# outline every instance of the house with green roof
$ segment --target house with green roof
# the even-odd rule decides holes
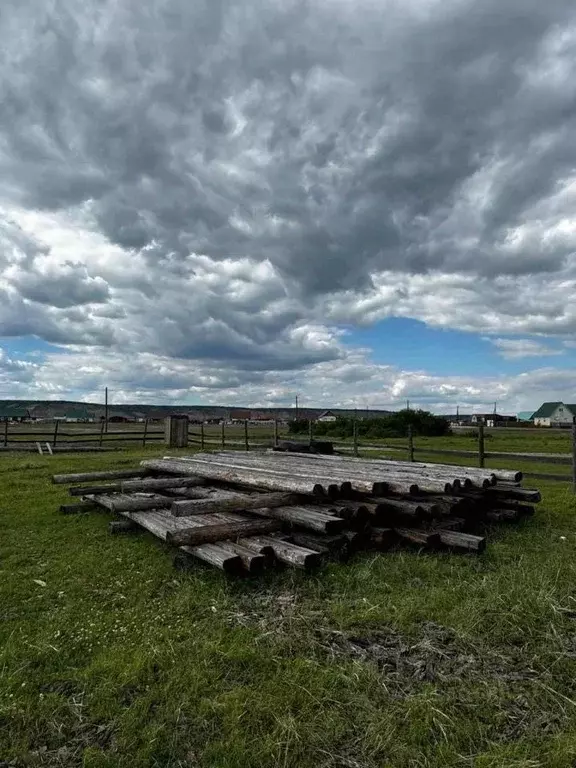
[[[535,426],[552,426],[561,427],[571,425],[576,417],[576,404],[565,404],[562,402],[544,402],[541,406],[532,416]]]

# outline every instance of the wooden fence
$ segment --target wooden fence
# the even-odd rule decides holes
[[[540,479],[570,482],[576,494],[576,419],[572,429],[572,452],[564,454],[523,453],[492,451],[486,451],[484,424],[478,424],[477,450],[463,450],[417,446],[413,434],[409,428],[406,445],[376,445],[360,444],[358,437],[358,422],[354,423],[352,442],[332,441],[337,449],[359,457],[360,452],[404,453],[407,461],[417,461],[417,455],[456,457],[465,458],[483,468],[489,459],[571,466],[571,475],[534,472],[525,472],[528,476]],[[144,422],[140,429],[106,429],[105,421],[94,430],[74,429],[67,431],[65,423],[57,422],[45,430],[32,425],[28,430],[9,428],[9,422],[4,420],[3,429],[0,433],[0,444],[4,449],[13,450],[26,445],[44,443],[52,448],[63,447],[73,450],[75,446],[121,446],[125,443],[136,442],[144,447],[149,444],[165,442],[165,429],[152,428],[148,421]],[[251,433],[249,421],[228,425],[222,423],[211,429],[202,424],[190,424],[188,428],[188,446],[202,449],[221,448],[238,448],[245,451],[277,445],[280,438],[279,422],[275,421],[271,435]],[[308,441],[314,440],[314,421],[309,421]],[[233,426],[234,436],[227,432],[227,426]]]
[[[65,446],[70,447],[88,444],[93,444],[101,447],[107,444],[131,442],[139,442],[144,446],[148,443],[156,441],[163,441],[165,436],[164,429],[150,429],[148,421],[143,423],[141,429],[121,430],[107,430],[104,420],[95,430],[80,428],[66,430],[67,425],[58,421],[44,428],[35,424],[31,424],[28,429],[23,429],[21,424],[16,424],[13,429],[5,419],[0,435],[0,445],[6,449],[16,449],[22,445],[39,443],[48,444],[52,448],[59,446]]]

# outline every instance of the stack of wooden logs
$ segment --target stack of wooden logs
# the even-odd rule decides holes
[[[142,461],[139,469],[54,476],[55,483],[75,483],[68,492],[82,501],[61,506],[64,514],[102,508],[121,517],[109,525],[113,534],[143,527],[178,549],[177,563],[197,558],[233,574],[258,572],[275,562],[308,569],[328,557],[343,559],[359,549],[383,550],[399,544],[480,553],[486,546],[485,529],[487,524],[516,521],[532,514],[540,492],[521,487],[521,472],[431,464],[294,453],[281,454],[270,452],[249,453],[226,452]],[[83,485],[105,480],[114,482]]]

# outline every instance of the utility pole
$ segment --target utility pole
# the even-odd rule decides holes
[[[105,390],[105,415],[104,419],[105,423],[105,428],[104,430],[107,434],[108,430],[108,387],[106,387]]]
[[[496,415],[497,411],[497,403],[495,400],[494,405],[494,415]]]
[[[406,403],[407,403],[406,408],[409,412],[410,408],[410,401],[408,400],[407,399]]]
[[[456,419],[458,422],[459,418],[459,405],[457,405],[456,412]]]
[[[295,399],[295,417],[297,421],[298,419],[298,412],[299,414],[298,407],[298,394],[296,394]]]

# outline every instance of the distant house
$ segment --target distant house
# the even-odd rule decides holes
[[[251,415],[251,411],[242,409],[235,409],[230,412],[230,417],[229,419],[231,423],[238,422],[242,422],[250,419]]]
[[[93,414],[89,412],[87,408],[80,407],[78,408],[70,408],[66,410],[64,417],[56,420],[63,420],[67,423],[75,423],[88,422],[93,421]]]
[[[561,402],[544,402],[541,406],[532,416],[535,426],[552,426],[563,427],[571,425],[576,415],[576,404],[565,404]]]
[[[337,419],[336,415],[332,411],[328,410],[323,412],[317,417],[317,421],[325,423],[335,422]]]
[[[496,413],[473,414],[471,420],[471,424],[475,425],[482,423],[488,427],[505,426],[508,424],[517,422],[517,417],[510,415],[504,415]]]
[[[533,418],[533,412],[531,411],[522,411],[524,412],[519,412],[517,415],[518,421],[523,423],[532,422]]]

